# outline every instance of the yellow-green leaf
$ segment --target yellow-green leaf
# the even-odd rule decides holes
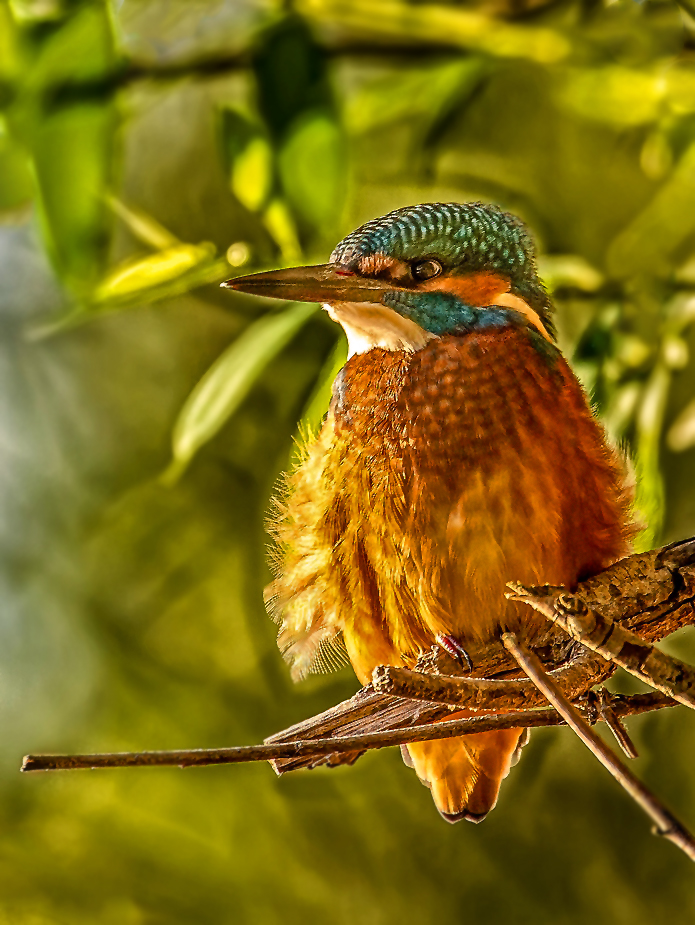
[[[266,204],[272,189],[274,177],[274,164],[272,148],[262,127],[246,114],[235,109],[224,109],[221,114],[221,130],[223,145],[228,161],[230,184],[232,191],[241,204],[251,212],[260,212]]]
[[[291,214],[283,200],[276,198],[270,202],[263,215],[263,223],[271,236],[279,248],[284,261],[291,263],[301,259],[302,253],[296,227]]]
[[[669,177],[661,186],[648,204],[614,240],[608,252],[607,262],[610,273],[619,278],[627,278],[647,268],[651,274],[667,274],[673,270],[673,258],[695,231],[695,144],[691,144]]]
[[[558,83],[558,94],[561,102],[586,118],[621,125],[638,125],[650,122],[656,119],[668,87],[661,74],[614,66],[591,69],[569,69],[564,80]]]
[[[691,449],[695,444],[695,399],[684,408],[671,425],[667,435],[667,443],[671,451],[678,453]]]
[[[115,196],[107,196],[106,201],[114,213],[120,218],[130,231],[139,241],[155,250],[162,250],[174,247],[182,243],[171,232],[145,211],[131,205],[127,205]]]
[[[98,304],[120,299],[138,292],[145,292],[152,288],[180,277],[202,264],[210,262],[215,257],[215,249],[212,244],[204,243],[199,245],[183,244],[163,250],[145,258],[126,261],[110,273],[99,285],[93,293],[93,301]]]
[[[214,363],[195,387],[182,409],[174,427],[172,440],[173,462],[165,474],[165,481],[174,481],[199,449],[215,435],[241,404],[266,366],[283,349],[317,309],[314,303],[295,303],[280,313],[266,316],[252,324]]]
[[[665,497],[663,479],[660,468],[660,447],[664,414],[672,375],[665,364],[659,363],[655,367],[643,391],[636,421],[635,464],[637,479],[636,508],[646,524],[645,528],[634,541],[636,551],[643,551],[653,548],[660,536],[665,510]]]
[[[248,209],[253,212],[260,210],[266,201],[271,188],[273,176],[273,157],[271,148],[265,138],[259,135],[249,140],[243,150],[239,152],[233,163],[231,173],[231,188],[238,200]]]
[[[345,118],[348,126],[354,133],[363,133],[397,121],[419,119],[433,119],[455,99],[473,91],[487,71],[487,64],[483,58],[466,58],[440,65],[397,70],[370,82],[358,91],[347,104]]]

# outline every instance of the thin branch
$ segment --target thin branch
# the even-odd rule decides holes
[[[663,652],[632,631],[618,624],[607,615],[590,609],[578,594],[573,594],[549,588],[528,588],[516,583],[509,583],[510,592],[506,595],[509,599],[526,603],[558,625],[574,639],[586,647],[625,670],[640,680],[695,710],[695,668]]]
[[[380,666],[374,671],[372,682],[374,689],[380,693],[398,697],[443,703],[481,712],[498,712],[517,709],[529,709],[544,705],[545,698],[528,679],[502,680],[472,679],[452,676],[432,675],[393,666]],[[572,700],[612,674],[612,667],[602,659],[584,655],[557,670],[552,674]]]
[[[606,687],[601,687],[598,692],[599,708],[599,715],[601,720],[603,720],[611,731],[624,754],[631,759],[636,759],[639,755],[637,749],[632,740],[627,730],[615,712],[611,705]]]
[[[21,771],[88,769],[143,766],[175,766],[184,767],[234,763],[243,763],[282,758],[332,754],[338,752],[346,753],[434,739],[441,739],[473,732],[512,728],[520,722],[533,725],[556,725],[559,721],[557,714],[547,711],[510,714],[504,717],[493,716],[452,721],[386,732],[269,744],[226,748],[75,755],[28,755],[24,759]]]
[[[189,767],[262,761],[284,758],[352,753],[421,741],[442,739],[464,735],[520,727],[536,727],[562,725],[564,721],[555,710],[543,709],[452,720],[439,723],[429,723],[409,728],[357,735],[215,749],[155,751],[70,755],[28,755],[24,759],[21,771],[35,771],[167,766]],[[660,694],[643,694],[630,696],[615,695],[611,700],[612,708],[618,716],[635,715],[673,706],[675,701]],[[600,711],[589,703],[587,710],[592,721],[600,719]]]
[[[578,585],[576,591],[590,608],[620,622],[647,641],[656,641],[695,621],[695,538],[655,550],[630,556]],[[389,670],[377,673],[377,683],[382,691],[389,691],[389,696],[377,693],[373,685],[367,685],[353,697],[323,713],[303,721],[268,738],[267,742],[310,739],[328,735],[357,733],[399,728],[442,719],[456,708],[436,700],[435,688],[443,693],[447,681],[430,686],[431,700],[407,699],[425,694],[422,683],[405,690],[390,682],[397,677]],[[543,634],[534,640],[533,647],[547,668],[555,673],[572,700],[613,673],[617,667],[592,653],[549,622]],[[498,682],[509,683],[510,676],[518,677],[518,666],[498,640],[491,643],[467,646],[474,667],[459,689],[460,695],[465,687],[470,696],[467,705],[474,704],[479,711],[503,709],[504,701]],[[435,647],[421,656],[415,668],[420,681],[424,675],[443,677],[461,677],[461,667],[442,650]],[[314,757],[279,759],[272,764],[278,774],[325,763],[325,758]],[[584,685],[571,683],[571,672],[583,664],[596,666],[596,674],[587,673]],[[507,688],[505,693],[518,695],[535,690],[528,682],[515,680],[521,687]],[[507,702],[506,709],[526,708],[529,704],[522,698]],[[476,693],[477,678],[490,685],[488,693]],[[465,701],[459,696],[457,703],[459,710]],[[345,760],[354,761],[354,754]]]
[[[536,655],[521,644],[513,633],[505,633],[502,638],[505,646],[515,658],[520,666],[572,729],[626,791],[656,823],[655,833],[664,837],[676,844],[691,860],[695,861],[695,838],[647,787],[620,760],[597,733],[593,730],[544,669],[542,664]]]

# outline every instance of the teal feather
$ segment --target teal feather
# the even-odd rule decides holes
[[[436,258],[448,273],[463,274],[483,271],[499,273],[510,280],[512,292],[525,300],[538,314],[552,337],[555,333],[552,317],[552,305],[542,282],[537,274],[533,241],[524,224],[516,217],[496,206],[479,203],[427,203],[396,210],[366,223],[343,239],[333,251],[330,261],[356,270],[362,258],[380,255],[408,261]],[[413,297],[425,298],[419,311],[424,317],[430,314],[437,329],[424,325],[435,334],[451,330],[459,323],[458,316],[466,313],[466,306],[459,308],[452,302],[433,302],[430,293],[412,293]],[[414,311],[414,299],[393,303],[395,310],[401,311],[401,307]],[[450,307],[455,311],[450,323],[446,326],[439,315]]]

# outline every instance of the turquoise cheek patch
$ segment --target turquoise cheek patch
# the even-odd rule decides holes
[[[388,292],[383,297],[383,303],[429,332],[438,335],[507,325],[514,320],[518,313],[502,307],[474,308],[453,295],[443,292]]]

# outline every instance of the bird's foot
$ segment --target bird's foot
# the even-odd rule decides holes
[[[439,633],[436,637],[437,644],[453,659],[461,664],[466,666],[469,673],[472,671],[472,662],[466,650],[453,635]]]

